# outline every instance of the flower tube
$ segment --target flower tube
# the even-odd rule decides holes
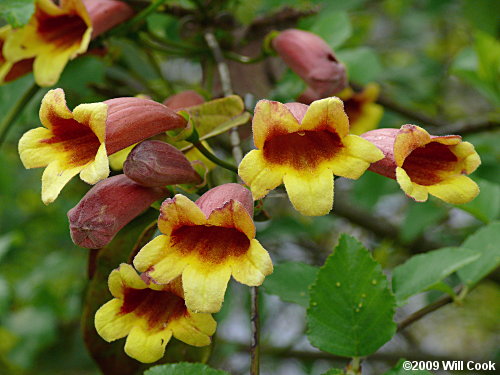
[[[250,188],[255,200],[260,199],[283,182],[294,208],[306,216],[319,216],[327,214],[333,206],[333,175],[354,179],[359,178],[372,163],[383,158],[383,154],[374,145],[358,136],[348,134],[349,124],[341,99],[333,97],[316,101],[309,106],[298,103],[282,104],[274,101],[262,100],[257,103],[252,123],[254,143],[257,149],[249,152],[243,159],[239,166],[239,175]]]
[[[239,184],[224,184],[208,191],[196,203],[181,195],[177,195],[172,199],[166,199],[162,205],[158,225],[162,234],[143,247],[134,259],[134,266],[158,284],[165,284],[181,275],[186,304],[189,309],[196,312],[216,312],[220,310],[231,274],[238,282],[251,286],[261,285],[265,277],[271,273],[273,269],[271,258],[255,237],[255,225],[252,219],[253,205],[251,193]]]
[[[396,180],[406,195],[419,202],[425,202],[428,198],[428,193],[449,203],[458,204],[469,202],[479,194],[479,188],[473,180],[466,176],[474,171],[481,164],[479,156],[471,143],[462,141],[461,137],[457,135],[439,136],[432,136],[424,129],[415,125],[404,125],[399,129],[378,129],[367,132],[361,136],[375,145],[384,153],[385,158],[371,165],[370,170]]]
[[[172,336],[181,341],[194,346],[205,346],[211,343],[211,336],[215,333],[216,323],[210,314],[202,313],[195,313],[185,306],[182,285],[179,277],[166,285],[154,284],[139,276],[132,266],[122,263],[119,268],[111,272],[108,281],[109,289],[114,298],[101,307],[95,314],[95,326],[99,335],[108,342],[127,337],[125,344],[125,352],[131,357],[143,363],[153,363],[164,356],[165,348]]]

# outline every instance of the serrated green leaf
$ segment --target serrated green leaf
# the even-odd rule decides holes
[[[383,374],[384,375],[431,375],[433,374],[428,371],[424,370],[405,370],[403,367],[403,362],[408,362],[403,359],[400,359],[400,360],[396,365],[395,367]]]
[[[462,245],[462,247],[476,251],[481,254],[479,258],[473,262],[462,268],[458,272],[460,279],[470,287],[479,281],[500,265],[500,222],[496,221],[480,229],[472,235],[467,238]]]
[[[8,23],[14,27],[19,27],[23,26],[28,23],[29,20],[34,12],[35,6],[34,4],[35,0],[3,0],[0,4],[0,18],[4,19]]]
[[[276,265],[272,274],[267,277],[263,285],[266,292],[270,294],[278,295],[283,301],[296,303],[305,307],[308,307],[309,303],[309,286],[314,282],[319,268],[299,262],[288,262],[278,265]]]
[[[396,325],[393,319],[395,307],[395,299],[388,287],[388,283],[380,265],[375,261],[361,243],[349,236],[342,235],[332,255],[329,256],[324,266],[320,268],[316,281],[311,287],[310,298],[310,304],[307,317],[308,321],[308,338],[312,344],[322,350],[338,355],[351,357],[368,355],[374,352],[394,335],[396,331]]]
[[[347,66],[349,79],[360,84],[367,84],[377,79],[382,72],[382,66],[378,56],[373,49],[366,47],[359,47],[359,48],[337,51],[337,58]]]
[[[409,297],[424,291],[442,280],[457,270],[479,258],[479,253],[474,251],[462,248],[444,248],[423,254],[415,255],[403,264],[394,269],[392,283],[393,288],[398,304],[402,303]]]
[[[461,205],[457,205],[458,208],[468,212],[478,219],[486,223],[488,223],[499,218],[500,218],[500,185],[489,181],[475,178],[475,180],[478,184],[480,188],[480,194],[470,202]]]
[[[144,375],[229,375],[227,372],[220,370],[213,369],[206,365],[198,363],[179,363],[173,364],[154,366],[144,372]]]

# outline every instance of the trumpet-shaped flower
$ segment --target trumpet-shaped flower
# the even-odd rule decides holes
[[[11,25],[7,25],[0,28],[0,84],[6,83],[14,80],[30,72],[32,69],[34,59],[24,59],[14,63],[6,60],[2,52],[5,41],[11,32],[12,30]]]
[[[423,128],[413,125],[404,125],[399,129],[379,129],[368,132],[361,136],[373,143],[383,151],[385,158],[372,165],[370,170],[393,179],[396,179],[403,191],[410,197],[419,202],[427,201],[429,194],[436,196],[446,202],[456,204],[465,203],[475,198],[479,192],[479,188],[475,182],[465,175],[473,172],[480,164],[480,158],[471,143],[462,141],[460,136],[456,135],[440,136],[432,136]]]
[[[129,356],[144,363],[150,363],[159,360],[164,354],[165,348],[172,336],[181,341],[194,346],[204,346],[209,345],[216,328],[216,323],[210,314],[193,312],[185,306],[183,293],[180,279],[173,280],[170,284],[161,285],[145,282],[129,264],[123,264],[110,274],[108,281],[109,289],[114,298],[105,304],[96,312],[95,319],[96,330],[101,337],[107,341],[111,342],[126,336],[125,351]]]
[[[282,104],[278,102],[262,100],[257,103],[252,124],[254,142],[257,149],[249,152],[244,158],[239,166],[239,175],[251,189],[254,199],[260,199],[283,182],[293,206],[304,215],[313,216],[325,215],[331,210],[333,202],[333,175],[354,179],[359,178],[372,163],[383,158],[382,152],[369,142],[355,135],[348,134],[349,124],[341,99],[333,97],[315,101],[309,106],[297,103]]]
[[[195,203],[182,195],[177,195],[172,199],[166,199],[162,205],[158,225],[162,234],[154,239],[142,248],[134,260],[134,267],[143,272],[155,282],[161,284],[167,283],[181,275],[187,308],[197,312],[216,312],[220,310],[231,274],[238,282],[251,286],[261,285],[266,275],[270,274],[273,269],[272,262],[267,252],[255,238],[255,226],[252,219],[253,203],[250,192],[239,184],[225,184],[208,191]]]
[[[163,105],[146,99],[130,98],[119,98],[100,103],[81,104],[71,111],[67,107],[63,89],[56,89],[48,92],[43,99],[40,110],[40,119],[43,126],[31,130],[25,133],[19,142],[19,152],[21,160],[26,168],[46,167],[42,177],[42,199],[45,204],[53,202],[71,178],[80,173],[81,180],[93,184],[109,176],[109,164],[107,154],[112,154],[137,142],[170,129],[186,126],[186,122],[182,117]]]
[[[6,39],[3,48],[3,55],[10,64],[34,59],[33,66],[35,80],[39,86],[50,86],[56,83],[61,73],[69,60],[87,51],[91,38],[96,36],[130,17],[133,13],[132,9],[124,3],[114,0],[62,0],[57,4],[51,0],[35,0],[35,11],[28,24],[21,28],[11,30]]]

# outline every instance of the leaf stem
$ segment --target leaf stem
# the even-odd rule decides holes
[[[6,137],[8,132],[25,108],[25,107],[37,93],[40,88],[36,83],[33,83],[23,94],[9,111],[1,122],[0,125],[0,148],[3,143]]]
[[[237,174],[238,172],[238,168],[233,165],[225,161],[220,159],[212,153],[199,141],[193,143],[194,147],[195,147],[208,159],[218,165],[228,170]]]

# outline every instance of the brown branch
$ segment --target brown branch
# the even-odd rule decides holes
[[[485,121],[481,122],[459,123],[441,127],[433,130],[433,134],[440,135],[456,134],[463,135],[486,131],[500,130],[500,123],[497,121]]]
[[[453,296],[447,295],[442,297],[436,301],[426,306],[410,315],[400,322],[399,321],[397,330],[398,332],[404,329],[415,322],[421,319],[425,316],[432,312],[433,312],[450,303],[454,301]]]

